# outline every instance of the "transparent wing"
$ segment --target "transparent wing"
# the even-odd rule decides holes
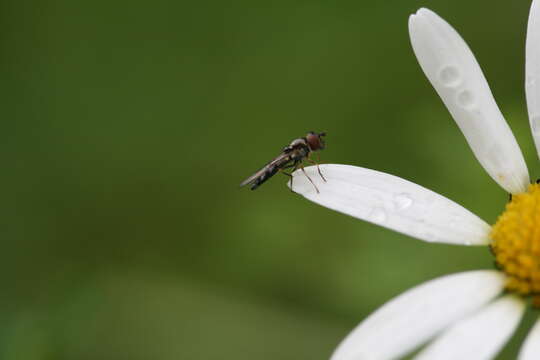
[[[264,174],[270,166],[277,164],[281,164],[288,156],[288,154],[284,152],[285,153],[283,153],[279,155],[255,173],[243,181],[240,185],[240,187],[253,183],[253,182]]]

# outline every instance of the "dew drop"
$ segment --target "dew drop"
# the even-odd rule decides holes
[[[408,208],[413,204],[413,199],[409,196],[411,195],[404,193],[402,193],[397,195],[394,197],[394,201],[397,210],[404,210]]]
[[[428,242],[432,243],[436,243],[440,242],[440,237],[438,233],[434,231],[426,231],[424,234],[424,239]]]
[[[464,108],[469,108],[473,106],[474,104],[474,98],[473,94],[469,91],[468,90],[464,90],[464,91],[459,92],[457,96],[457,101],[458,105]]]
[[[425,241],[431,243],[431,242],[435,242],[436,238],[435,234],[428,230],[424,230],[419,234],[419,238],[423,239]]]
[[[369,216],[370,220],[377,223],[382,223],[386,221],[387,217],[385,210],[381,208],[374,208],[371,212]]]
[[[534,134],[536,134],[540,132],[540,115],[533,115],[532,117],[531,115],[530,122],[533,135]]]
[[[526,80],[526,86],[534,86],[536,83],[536,78],[532,76],[528,76]]]
[[[461,80],[459,71],[456,67],[449,65],[448,66],[444,66],[439,72],[439,73],[438,77],[442,84],[449,87],[453,87],[459,84],[460,80]]]

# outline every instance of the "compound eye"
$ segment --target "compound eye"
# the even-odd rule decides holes
[[[306,137],[307,142],[311,150],[318,150],[321,148],[322,142],[318,135],[316,134],[308,134]]]

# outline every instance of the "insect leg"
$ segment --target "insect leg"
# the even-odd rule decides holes
[[[317,193],[320,193],[317,187],[312,180],[307,174],[304,169],[303,165],[300,165],[301,169],[304,174],[312,184],[314,187]]]
[[[293,192],[294,192],[292,188],[292,185],[293,177],[290,173],[286,172],[283,169],[279,169],[278,171],[283,174],[290,177],[290,191]]]
[[[280,170],[288,169],[293,167],[296,167],[297,163],[295,161],[295,163],[282,167]],[[293,171],[297,169],[295,168],[295,169]]]
[[[320,158],[320,154],[317,154],[318,158],[318,162],[316,161],[315,161],[309,157],[306,158],[306,161],[310,162],[311,164],[315,164],[317,167],[318,172],[320,176],[324,182],[327,182],[321,171],[319,166]]]
[[[300,161],[295,160],[293,164],[288,165],[278,170],[282,173],[290,177],[290,189],[293,193],[294,191],[292,186],[293,182],[293,177],[292,172],[296,171],[300,163]],[[284,169],[290,169],[288,168],[293,168],[291,172],[292,173],[285,172]]]

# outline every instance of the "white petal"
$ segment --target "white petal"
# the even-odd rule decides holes
[[[310,200],[319,204],[354,217],[371,222],[425,241],[467,245],[487,245],[490,228],[485,222],[463,207],[436,193],[418,185],[395,176],[373,170],[353,166],[333,164],[327,164],[319,166],[327,182],[323,182],[315,166],[306,168],[306,172],[321,192],[318,193],[305,175],[299,170],[294,173],[293,190]]]
[[[508,295],[490,304],[471,317],[460,321],[445,332],[418,355],[414,360],[452,360],[473,359],[478,360],[491,359],[496,356],[515,330],[521,318],[525,308],[525,304],[523,300],[513,295]]]
[[[502,291],[504,284],[504,278],[501,273],[493,270],[480,270],[449,275],[429,281],[411,289],[388,302],[372,314],[350,333],[333,354],[332,360],[392,359],[406,354],[425,342],[452,323],[473,312],[491,300]]]
[[[518,359],[521,360],[536,360],[540,359],[540,319],[538,319],[530,332],[527,337],[520,351]]]
[[[529,181],[528,171],[519,147],[509,127],[494,100],[486,80],[474,56],[464,41],[452,27],[432,11],[423,8],[409,18],[409,30],[413,49],[424,72],[445,104],[463,133],[475,155],[484,168],[495,181],[508,192],[517,193],[526,191]]]
[[[536,145],[538,155],[540,156],[540,6],[536,0],[532,2],[530,12],[527,32],[526,49],[526,80],[525,85],[529,119],[533,137]]]

